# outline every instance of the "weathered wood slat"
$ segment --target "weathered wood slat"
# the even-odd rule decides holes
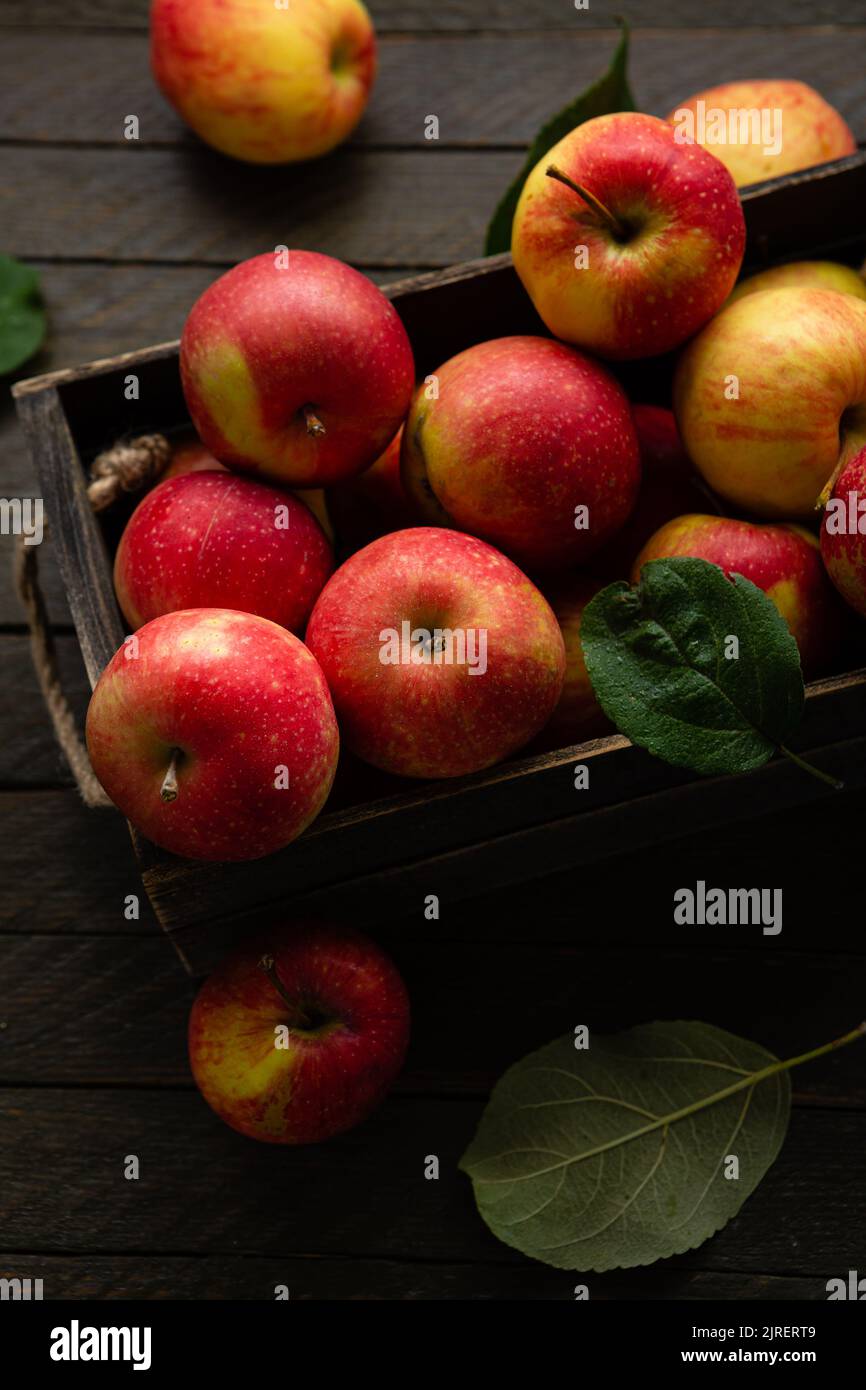
[[[5,1249],[109,1255],[123,1250],[270,1256],[293,1253],[490,1261],[522,1265],[529,1288],[533,1268],[492,1237],[475,1212],[468,1181],[455,1166],[477,1123],[482,1106],[472,1100],[392,1097],[362,1127],[328,1144],[291,1149],[254,1143],[225,1128],[195,1093],[184,1091],[48,1090],[0,1090],[0,1228]],[[851,1205],[851,1159],[866,1145],[866,1113],[805,1108],[795,1110],[782,1155],[737,1218],[707,1245],[678,1261],[676,1267],[831,1276],[858,1266],[866,1236],[863,1206]],[[126,1181],[122,1169],[127,1154],[140,1158],[140,1180]],[[425,1156],[439,1157],[440,1179],[424,1180]],[[650,1269],[641,1279],[644,1291],[652,1290],[655,1273]]]
[[[278,1257],[114,1255],[110,1256],[0,1255],[0,1277],[42,1279],[45,1300],[272,1300],[277,1286],[287,1285],[291,1300],[353,1300],[574,1301],[574,1277],[536,1263],[522,1265],[425,1263],[420,1261]],[[674,1261],[653,1267],[650,1286],[648,1273],[638,1270],[591,1276],[593,1301],[645,1298],[649,1291],[655,1300],[819,1301],[827,1298],[825,1278],[683,1269]]]
[[[439,147],[484,145],[492,147],[529,143],[544,120],[587,86],[609,62],[618,34],[584,27],[581,20],[552,42],[545,34],[434,37],[430,32],[414,37],[384,39],[380,47],[380,73],[371,103],[351,141],[353,145],[428,148],[424,118],[433,113],[440,119]],[[146,34],[23,30],[5,35],[0,50],[0,140],[113,144],[130,149],[164,143],[186,144],[190,161],[198,144],[159,93],[150,75]],[[757,44],[754,31],[733,26],[727,33],[635,31],[629,64],[633,89],[640,108],[662,116],[697,90],[731,80],[778,75],[811,83],[829,99],[859,135],[866,135],[866,99],[860,59],[866,40],[864,30],[783,30],[774,36],[770,67],[765,46]],[[124,119],[133,113],[140,123],[139,141],[131,148],[124,137]],[[516,80],[503,84],[504,72],[513,73]],[[567,4],[556,2],[567,19]]]
[[[413,1027],[409,1058],[396,1088],[404,1093],[487,1095],[503,1071],[520,1057],[584,1022],[596,1036],[656,1018],[697,1017],[759,1041],[782,1057],[829,1040],[854,1024],[862,1012],[863,956],[786,950],[778,945],[762,950],[667,947],[662,961],[654,946],[586,946],[577,930],[573,947],[499,942],[494,950],[485,945],[409,939],[394,930],[377,933],[397,963],[413,1000]],[[3,1085],[191,1086],[184,1032],[194,989],[160,939],[0,937],[0,976],[3,986],[0,1081]],[[861,1051],[851,1046],[819,1065],[801,1068],[793,1076],[795,1103],[866,1109],[866,1069]]]
[[[574,28],[610,27],[621,10],[619,0],[593,0],[586,10],[577,11],[560,0],[490,0],[479,10],[478,0],[444,0],[432,7],[423,0],[370,0],[368,7],[379,32],[510,30],[521,29],[570,30]],[[764,27],[853,23],[858,19],[858,4],[845,0],[767,0],[758,8],[746,0],[707,0],[698,8],[692,0],[632,0],[628,16],[633,24],[657,27],[678,26]],[[113,0],[4,0],[2,24],[77,26],[146,29],[150,0],[128,0],[120,6]]]
[[[124,820],[112,810],[87,810],[76,791],[49,792],[0,792],[0,932],[27,935],[31,933],[86,934],[95,932],[152,935],[157,927],[143,891]],[[125,896],[136,892],[141,898],[141,920],[128,922],[123,915]]]
[[[818,952],[864,951],[858,880],[843,873],[828,894],[824,874],[815,869],[816,847],[833,846],[834,863],[856,862],[860,853],[866,796],[847,793],[808,812],[796,807],[745,823],[680,837],[643,851],[627,845],[592,876],[567,870],[517,886],[502,887],[494,878],[483,881],[483,896],[462,903],[443,897],[441,919],[435,923],[435,940],[453,949],[455,961],[466,944],[488,942],[492,954],[505,942],[630,947],[721,949],[741,947],[757,952],[756,938],[729,927],[676,928],[671,909],[673,886],[692,883],[699,877],[716,886],[784,885],[785,923],[782,936],[771,946]],[[156,924],[142,893],[140,922],[123,919],[124,898],[142,887],[126,829],[119,814],[86,810],[75,791],[0,792],[0,932],[24,935],[30,933],[151,935]],[[383,927],[383,899],[345,903],[343,917],[395,942],[430,940],[432,929],[424,913],[421,891],[406,907],[406,916]],[[165,954],[174,963],[174,954],[166,943]]]
[[[4,150],[4,187],[15,192],[2,207],[5,252],[24,258],[64,257],[225,264],[286,244],[322,250],[361,266],[444,266],[480,253],[489,214],[522,161],[519,153],[436,150],[400,151],[341,150],[325,161],[278,170],[231,164],[207,149],[128,150],[45,149],[10,147]]]

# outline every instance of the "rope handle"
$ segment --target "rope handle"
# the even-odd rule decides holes
[[[38,575],[37,546],[27,545],[23,536],[19,536],[15,551],[15,588],[26,614],[32,660],[57,741],[66,759],[84,803],[92,808],[113,806],[96,777],[69,701],[63,690],[58,668],[56,650]],[[149,434],[116,444],[96,457],[91,466],[87,495],[94,512],[99,513],[113,504],[122,493],[136,492],[155,482],[167,467],[171,454],[171,446],[165,435]]]

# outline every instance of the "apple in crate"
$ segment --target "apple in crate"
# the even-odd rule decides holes
[[[402,1067],[408,1043],[410,1010],[405,986],[393,963],[373,942],[351,929],[323,925],[274,928],[229,957],[205,982],[192,1006],[188,1034],[190,1063],[194,1079],[206,1101],[224,1122],[248,1137],[272,1143],[299,1144],[318,1142],[356,1126],[381,1102]]]
[[[785,520],[814,517],[816,505],[840,466],[866,442],[866,303],[849,294],[813,288],[780,288],[745,297],[724,308],[685,349],[677,365],[674,383],[674,408],[684,445],[706,482],[720,496],[752,514]]]
[[[822,555],[828,574],[841,595],[856,612],[866,617],[866,447],[845,466],[836,480],[822,520],[820,545]]]
[[[244,161],[267,164],[303,161],[329,152],[352,132],[364,111],[375,75],[376,48],[373,24],[361,0],[151,0],[151,65],[156,81],[170,103],[197,134],[217,150]]]
[[[760,525],[719,516],[694,514],[682,516],[665,524],[647,543],[635,561],[631,579],[636,585],[643,565],[651,560],[687,556],[717,564],[729,574],[738,572],[772,598],[798,644],[804,674],[808,677],[825,671],[839,648],[843,633],[843,613],[824,570],[816,537],[798,525]]]
[[[313,610],[305,639],[327,678],[346,745],[365,761],[394,774],[428,778],[458,777],[488,767],[527,743],[547,721],[559,698],[565,670],[563,639],[552,609],[532,582],[507,558],[476,537],[431,527],[407,529],[378,539],[348,559],[328,581]]]
[[[115,589],[122,612],[133,629],[163,614],[196,607],[233,608],[265,617],[294,631],[301,631],[333,566],[331,547],[310,509],[290,493],[225,471],[197,471],[161,482],[144,497],[130,517],[119,544],[114,563]]]
[[[245,860],[259,858],[292,842],[319,813],[329,793],[337,763],[339,739],[332,703],[322,671],[303,643],[284,628],[256,615],[220,609],[201,608],[171,613],[154,619],[125,641],[101,675],[91,698],[87,718],[87,744],[95,773],[111,800],[147,838],[177,855],[209,860]]]
[[[604,366],[564,344],[533,336],[513,336],[486,341],[451,358],[433,374],[433,382],[417,389],[404,433],[402,466],[405,486],[422,516],[432,524],[463,529],[492,543],[528,569],[550,569],[582,562],[623,525],[635,504],[640,476],[638,443],[628,401],[619,383]]]
[[[806,83],[784,79],[754,79],[727,83],[700,92],[682,102],[668,117],[683,140],[695,140],[725,164],[740,187],[820,164],[856,151],[855,137],[839,113]]]
[[[419,520],[418,510],[406,492],[401,475],[401,451],[403,426],[375,463],[356,477],[327,490],[326,503],[332,522],[339,551],[348,555],[382,535],[417,524]]]
[[[355,475],[374,462],[395,435],[407,413],[415,381],[411,346],[399,315],[378,288],[353,268],[320,253],[293,250],[262,254],[237,265],[213,283],[194,304],[183,329],[179,368],[191,418],[205,447],[227,467],[292,487],[315,488]]]
[[[866,279],[851,267],[831,261],[801,261],[787,263],[769,268],[748,277],[738,283],[727,302],[731,304],[749,295],[771,289],[788,288],[812,288],[833,290],[866,300]]]
[[[672,127],[661,119],[637,113],[618,113],[587,120],[555,144],[528,175],[514,215],[511,247],[515,268],[545,325],[559,338],[612,359],[638,358],[663,353],[680,345],[713,316],[732,290],[742,261],[745,244],[745,222],[733,178],[715,156],[695,145],[678,144]]]
[[[561,695],[551,718],[542,733],[544,747],[563,747],[592,738],[609,730],[610,724],[598,703],[587,671],[580,635],[583,613],[590,600],[605,586],[602,582],[577,573],[557,577],[555,581],[545,586],[545,594],[560,625],[565,645],[566,669]]]
[[[632,413],[640,450],[641,479],[637,502],[625,524],[590,562],[591,574],[611,580],[628,578],[637,553],[664,522],[707,504],[707,498],[700,476],[683,448],[673,413],[670,409],[650,404],[634,404]]]

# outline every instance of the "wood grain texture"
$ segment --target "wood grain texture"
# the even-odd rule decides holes
[[[569,30],[611,26],[621,11],[620,0],[592,0],[588,9],[577,12],[571,4],[559,0],[486,0],[482,8],[477,0],[444,0],[432,7],[423,0],[370,0],[368,7],[379,32],[420,32],[451,31],[473,33],[480,30]],[[862,23],[862,0],[767,0],[758,8],[746,0],[706,0],[697,8],[692,0],[631,0],[627,12],[633,25],[667,26],[778,27],[802,25]],[[63,0],[4,0],[0,22],[6,25],[46,25],[146,29],[150,0]]]
[[[0,1229],[6,1250],[109,1254],[132,1250],[168,1254],[341,1255],[521,1263],[529,1285],[533,1269],[489,1233],[475,1211],[468,1181],[456,1165],[478,1122],[482,1106],[477,1101],[393,1096],[362,1127],[321,1146],[257,1145],[227,1129],[192,1091],[0,1089]],[[866,1113],[795,1108],[782,1154],[739,1216],[707,1244],[670,1267],[830,1276],[858,1266],[866,1236],[863,1206],[852,1205],[850,1177],[866,1139]],[[138,1156],[141,1176],[136,1182],[123,1178],[125,1156]],[[440,1180],[424,1179],[425,1157],[434,1153],[440,1161]],[[644,1296],[652,1291],[654,1272],[649,1269],[640,1280]],[[197,1187],[207,1200],[190,1200]]]
[[[550,116],[583,90],[608,65],[618,34],[573,25],[553,43],[543,34],[476,36],[469,43],[462,35],[385,38],[380,46],[380,74],[368,111],[351,139],[351,145],[429,148],[424,119],[434,113],[440,121],[438,147],[526,145]],[[192,154],[198,143],[159,93],[150,74],[146,34],[23,30],[5,35],[0,50],[0,140],[121,146],[129,151],[160,144],[182,144]],[[662,117],[693,92],[731,80],[780,75],[809,83],[826,96],[860,136],[866,135],[866,100],[860,59],[866,40],[866,30],[850,29],[843,42],[833,30],[783,31],[774,36],[772,67],[751,30],[734,27],[723,33],[636,31],[632,37],[629,74],[639,108]],[[122,124],[129,113],[138,116],[141,134],[135,143],[125,141]],[[567,11],[567,0],[557,0],[561,11]],[[225,161],[225,171],[238,168]]]
[[[861,1016],[864,956],[785,950],[667,948],[662,970],[653,944],[588,946],[577,929],[573,946],[499,942],[495,950],[468,940],[456,951],[452,942],[412,939],[393,928],[376,934],[396,962],[414,1003],[410,1053],[396,1089],[407,1094],[462,1094],[485,1098],[500,1075],[516,1060],[583,1022],[595,1037],[658,1018],[695,1017],[756,1040],[782,1058],[839,1035]],[[161,940],[122,935],[122,901],[115,899],[116,936],[106,938],[0,937],[0,977],[4,981],[3,1030],[0,1034],[0,1085],[192,1086],[186,1055],[186,1018],[195,991]],[[866,1109],[866,1069],[861,1051],[851,1046],[819,1065],[800,1069],[792,1075],[796,1103]],[[655,980],[650,998],[647,992],[648,975]],[[445,1017],[458,1025],[443,1028]]]
[[[22,935],[49,933],[83,935],[98,932],[152,937],[158,928],[141,885],[125,820],[115,811],[87,809],[75,791],[0,791],[0,922],[0,932]],[[124,899],[133,892],[141,898],[141,916],[137,922],[124,919]],[[4,724],[5,737],[15,739],[17,722]],[[168,961],[177,969],[174,953],[168,950]]]
[[[239,1256],[176,1256],[118,1255],[110,1256],[4,1255],[0,1251],[0,1277],[43,1279],[45,1300],[273,1300],[277,1286],[288,1286],[291,1300],[488,1301],[574,1301],[575,1278],[538,1264],[519,1266],[355,1258],[347,1259]],[[814,1301],[826,1299],[826,1281],[822,1278],[685,1269],[673,1263],[653,1268],[651,1294],[654,1299],[768,1301]],[[643,1270],[592,1276],[592,1300],[628,1300],[647,1296],[648,1276]]]
[[[221,266],[282,244],[322,250],[362,267],[443,266],[479,254],[488,216],[521,163],[520,153],[429,150],[384,152],[344,149],[314,164],[278,170],[231,164],[210,150],[195,148],[90,151],[9,146],[4,152],[4,183],[0,206],[6,252],[21,257],[93,258],[122,261],[199,262]]]

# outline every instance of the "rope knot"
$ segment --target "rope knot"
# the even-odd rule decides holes
[[[88,496],[94,511],[98,512],[110,506],[122,492],[140,491],[160,476],[167,466],[171,452],[170,442],[162,434],[150,434],[119,442],[96,457],[91,466]]]

